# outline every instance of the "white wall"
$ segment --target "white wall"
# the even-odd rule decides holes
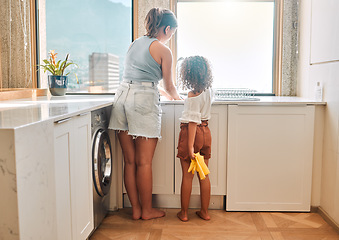
[[[320,207],[339,225],[339,131],[339,70],[339,62],[333,60],[333,53],[334,49],[323,43],[329,42],[327,38],[335,39],[338,46],[338,30],[339,22],[338,18],[328,18],[329,15],[335,16],[339,11],[339,1],[335,0],[300,0],[300,50],[298,75],[298,96],[305,97],[313,97],[315,84],[319,81],[323,84],[323,100],[327,102],[327,106],[324,109],[324,129],[323,140],[321,144],[323,145],[321,170]],[[320,24],[326,27],[326,34],[314,34]],[[311,64],[311,55],[313,59],[320,59],[318,62]],[[321,53],[321,57],[315,58],[315,54]],[[319,41],[318,37],[325,37]],[[319,166],[315,171],[319,170]]]

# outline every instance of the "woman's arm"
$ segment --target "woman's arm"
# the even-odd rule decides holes
[[[154,41],[150,46],[149,50],[151,55],[157,63],[161,65],[162,70],[164,90],[172,99],[177,100],[181,100],[180,96],[178,94],[173,82],[172,75],[172,53],[170,49],[159,41]]]
[[[167,93],[175,100],[181,100],[180,96],[178,94],[173,82],[172,77],[172,54],[169,48],[168,48],[164,46],[164,51],[163,51],[161,64],[162,68],[163,78],[164,88]]]
[[[196,133],[197,123],[193,122],[189,122],[188,125],[188,152],[190,159],[194,159],[194,144]]]
[[[164,96],[169,100],[175,100],[164,90],[165,89],[159,86],[158,87],[159,93],[163,96]]]

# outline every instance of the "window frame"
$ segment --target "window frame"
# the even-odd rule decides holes
[[[274,2],[274,33],[273,40],[273,58],[272,65],[273,63],[272,86],[272,94],[255,94],[258,95],[267,96],[272,95],[277,96],[281,96],[282,84],[282,46],[283,24],[283,0],[236,0],[243,2]],[[171,0],[170,3],[171,9],[177,17],[177,2],[219,2],[224,0]],[[170,48],[172,49],[173,57],[173,66],[177,65],[177,35],[176,33],[170,42]],[[172,70],[173,76],[176,76],[176,68],[174,67]],[[229,1],[235,1],[231,0]]]
[[[39,0],[30,0],[30,29],[31,49],[31,56],[32,76],[32,88],[39,88],[39,80],[38,82],[39,76],[39,72],[36,70],[38,69],[37,65],[39,64],[38,59],[39,54],[38,39],[38,16],[38,12],[37,8]]]
[[[1,40],[0,43],[0,89],[2,89],[2,56],[1,58],[2,49],[1,44],[2,46]]]

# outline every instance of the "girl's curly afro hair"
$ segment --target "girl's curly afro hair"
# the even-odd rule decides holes
[[[205,58],[201,56],[192,56],[184,59],[181,65],[180,64],[179,80],[182,85],[184,89],[189,89],[193,91],[193,93],[200,93],[206,89],[211,87],[213,79],[211,68],[209,61]]]

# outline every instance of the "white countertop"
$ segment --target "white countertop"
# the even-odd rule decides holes
[[[0,101],[0,129],[14,129],[25,126],[48,120],[56,121],[90,111],[103,107],[111,105],[113,103],[114,95],[68,95],[64,96],[45,96],[26,99],[20,99],[5,101]]]
[[[107,106],[111,105],[115,95],[67,95],[65,96],[45,96],[26,99],[20,99],[0,102],[0,129],[13,129],[48,120],[56,121]],[[304,98],[296,97],[258,97],[261,101],[216,101],[212,104],[241,105],[319,105],[324,105],[327,103]],[[161,102],[163,105],[174,104],[183,104],[183,101],[168,101],[161,97]]]
[[[317,101],[313,99],[312,99],[297,97],[277,96],[266,96],[262,97],[254,97],[259,99],[259,101],[216,101],[215,104],[223,104],[242,105],[326,105],[326,102],[322,101]]]
[[[256,96],[255,98],[260,100],[253,101],[245,100],[225,100],[227,101],[221,100],[220,101],[216,100],[212,103],[214,104],[231,105],[326,105],[326,102],[322,101],[317,101],[313,99],[310,99],[298,97],[290,97],[280,96],[282,97],[270,96],[258,97]],[[161,97],[162,103],[163,104],[181,104],[184,102],[182,101],[173,101],[167,100],[163,97]]]

